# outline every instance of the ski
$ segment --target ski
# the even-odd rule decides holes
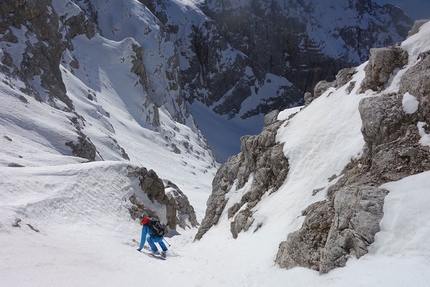
[[[140,252],[150,257],[162,260],[166,260],[166,258],[171,257],[179,257],[179,255],[169,250],[163,254],[159,252],[153,252],[149,246],[144,246]],[[140,241],[136,240],[137,239],[132,239],[133,244],[134,243],[138,246],[140,246]]]
[[[166,256],[163,256],[162,254],[155,252],[149,251],[151,252],[149,252],[145,250],[141,250],[140,252],[148,256],[149,257],[160,260],[166,260]]]

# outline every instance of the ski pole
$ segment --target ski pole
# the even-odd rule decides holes
[[[171,244],[168,243],[167,240],[164,239],[164,236],[163,239],[166,243],[167,243],[170,248]]]

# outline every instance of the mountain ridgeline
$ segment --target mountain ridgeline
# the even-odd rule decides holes
[[[143,88],[141,106],[148,114],[144,124],[156,129],[159,124],[158,108],[164,107],[174,120],[196,129],[187,106],[197,102],[203,103],[200,109],[207,109],[221,117],[236,121],[240,135],[261,131],[263,115],[275,109],[282,109],[304,104],[303,96],[305,92],[312,92],[315,85],[321,80],[332,81],[340,69],[357,65],[367,59],[370,48],[388,46],[404,39],[413,22],[397,7],[390,5],[380,6],[370,1],[339,0],[329,5],[322,1],[266,1],[260,0],[238,1],[234,0],[185,2],[162,0],[144,0],[136,1],[66,0],[20,1],[8,0],[1,3],[2,21],[0,29],[3,46],[9,43],[20,43],[22,48],[33,56],[16,57],[5,47],[2,53],[2,70],[24,81],[27,93],[54,106],[60,106],[54,99],[58,99],[69,109],[73,110],[73,104],[67,94],[59,67],[61,60],[71,72],[82,67],[73,52],[79,46],[72,41],[76,36],[84,35],[89,39],[101,36],[109,40],[120,41],[131,37],[135,42],[129,56],[134,58],[131,72],[139,77],[138,84]],[[68,143],[76,155],[94,159],[97,153],[82,130],[77,131],[80,141]],[[232,154],[220,154],[214,144],[213,147],[219,159],[224,160]],[[261,124],[247,123],[249,118],[261,118]],[[212,131],[201,124],[203,134],[208,136]],[[32,41],[26,42],[29,32],[33,35]],[[35,77],[40,77],[41,81],[31,81]],[[23,26],[28,32],[21,32]]]

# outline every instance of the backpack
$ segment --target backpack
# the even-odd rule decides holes
[[[164,227],[162,225],[159,220],[151,218],[149,222],[147,224],[150,229],[151,229],[152,233],[152,237],[163,237],[165,233]]]

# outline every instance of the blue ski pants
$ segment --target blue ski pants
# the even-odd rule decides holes
[[[149,236],[147,239],[147,241],[153,252],[154,250],[154,252],[158,251],[157,246],[156,248],[155,242],[158,243],[163,251],[167,251],[168,249],[164,243],[163,240],[163,239],[161,236],[160,238]]]

